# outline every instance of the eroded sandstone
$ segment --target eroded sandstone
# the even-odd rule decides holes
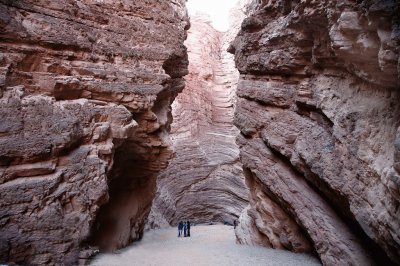
[[[400,263],[399,168],[398,130],[400,123],[399,16],[397,1],[363,1],[359,3],[348,1],[254,1],[249,9],[249,16],[243,21],[240,32],[229,49],[235,56],[236,65],[241,74],[237,90],[238,100],[234,121],[242,133],[237,140],[251,196],[250,205],[241,216],[241,224],[236,232],[239,242],[259,244],[298,251],[316,251],[325,265],[368,265],[372,263]]]
[[[235,99],[235,91],[238,78],[238,73],[234,65],[233,56],[226,52],[229,43],[235,35],[243,14],[239,9],[234,9],[235,19],[231,30],[225,33],[216,31],[212,26],[207,16],[201,14],[191,17],[191,27],[188,33],[188,38],[185,44],[188,48],[189,64],[189,74],[186,78],[186,88],[178,96],[173,104],[173,121],[171,129],[171,136],[175,155],[168,166],[160,175],[157,180],[157,191],[148,223],[149,227],[162,227],[176,224],[180,221],[190,220],[195,223],[222,222],[233,223],[238,217],[248,201],[248,192],[245,186],[242,166],[239,160],[239,151],[235,141],[238,131],[233,124],[233,118]]]
[[[105,250],[120,248],[141,237],[154,193],[156,175],[167,163],[172,154],[164,137],[170,123],[170,104],[184,86],[183,75],[187,74],[187,53],[183,44],[189,24],[183,1],[86,1],[0,1],[0,84],[1,88],[0,101],[0,261],[29,265],[76,265],[79,258],[85,259],[92,253],[89,245]]]

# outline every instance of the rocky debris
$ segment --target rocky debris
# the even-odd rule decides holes
[[[399,56],[399,9],[397,1],[362,1],[358,3],[350,1],[282,1],[253,1],[248,10],[249,15],[242,23],[241,30],[228,50],[235,55],[235,61],[240,75],[235,123],[242,133],[237,140],[250,194],[250,206],[241,214],[241,224],[236,231],[239,242],[265,245],[297,251],[310,251],[312,245],[325,265],[369,265],[374,262],[383,264],[400,263],[399,168],[400,83]]]
[[[178,96],[173,104],[173,120],[171,134],[175,155],[168,166],[160,175],[157,180],[157,192],[149,218],[148,228],[163,227],[176,224],[181,220],[189,220],[196,223],[219,222],[226,222],[231,223],[238,218],[241,212],[248,202],[248,192],[245,186],[241,163],[239,161],[239,151],[235,141],[238,131],[233,124],[233,117],[235,101],[235,90],[238,78],[238,73],[234,65],[233,56],[226,52],[227,46],[237,32],[243,13],[236,9],[236,25],[229,32],[223,33],[216,31],[211,25],[207,15],[198,14],[191,18],[191,27],[188,33],[188,38],[185,44],[188,48],[189,64],[189,74],[186,78],[186,88]]]
[[[142,236],[144,225],[154,195],[156,175],[165,167],[172,154],[164,137],[170,123],[170,105],[175,97],[184,87],[183,75],[187,74],[187,53],[183,44],[189,24],[183,0],[160,1],[25,1],[0,1],[0,195],[0,261],[25,265],[77,265],[92,255],[98,246],[101,250],[112,250],[123,247]]]

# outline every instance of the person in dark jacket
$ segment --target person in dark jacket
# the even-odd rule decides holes
[[[187,236],[190,237],[190,225],[191,227],[190,221],[188,221],[186,222],[187,228]]]
[[[187,235],[187,225],[185,221],[183,224],[184,237],[188,236]]]
[[[182,235],[182,230],[184,226],[183,227],[183,223],[181,220],[178,225],[178,237],[181,237]]]

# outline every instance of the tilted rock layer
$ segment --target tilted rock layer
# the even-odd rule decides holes
[[[249,16],[243,21],[240,32],[229,49],[235,56],[236,65],[241,75],[237,90],[238,98],[235,122],[241,132],[238,141],[247,184],[250,189],[250,206],[241,214],[241,223],[236,232],[239,242],[258,244],[302,252],[316,251],[325,265],[370,265],[373,261],[384,263],[400,263],[400,170],[399,135],[400,115],[399,8],[397,1],[286,1],[269,1],[253,1],[249,11]]]
[[[237,32],[233,26],[231,32],[222,33],[215,30],[211,25],[207,16],[199,14],[191,18],[191,27],[188,33],[188,40],[184,43],[188,47],[189,65],[189,74],[186,78],[186,88],[178,96],[173,104],[173,121],[171,131],[175,156],[171,161],[167,169],[162,172],[157,180],[157,191],[148,223],[149,227],[161,227],[187,220],[197,223],[216,222],[232,222],[237,219],[243,209],[248,203],[248,191],[245,186],[241,163],[239,161],[239,149],[235,142],[238,131],[233,122],[235,91],[239,74],[235,68],[232,54],[225,52],[230,41]],[[237,10],[238,17],[244,16]]]
[[[183,75],[187,74],[187,54],[184,45],[188,23],[183,0],[163,1],[83,1],[0,1],[0,226],[0,261],[29,265],[76,265],[79,258],[90,256],[90,250],[85,250],[86,245],[98,246],[102,250],[111,250],[122,247],[141,237],[154,194],[156,174],[164,168],[172,154],[163,138],[171,120],[170,105],[177,94],[184,86]]]

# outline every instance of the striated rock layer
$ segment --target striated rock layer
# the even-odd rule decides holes
[[[239,161],[239,151],[235,141],[238,131],[233,124],[233,118],[235,98],[235,90],[238,78],[238,73],[234,65],[233,56],[226,52],[229,43],[237,32],[234,26],[230,32],[224,33],[218,32],[211,26],[207,15],[198,15],[191,17],[191,27],[188,33],[188,40],[184,43],[188,47],[189,65],[189,74],[186,78],[186,86],[183,92],[179,94],[173,104],[173,119],[171,134],[175,155],[168,167],[160,175],[157,180],[157,191],[148,223],[149,227],[162,227],[176,224],[181,220],[189,220],[196,223],[217,222],[227,222],[231,223],[238,218],[242,210],[248,203],[248,191],[245,186],[241,163]],[[244,15],[237,9],[235,13],[239,19]]]
[[[90,0],[72,1],[5,1],[0,1],[0,239],[0,261],[13,262],[24,265],[76,265],[79,258],[85,258],[91,254],[86,245],[98,246],[102,250],[111,250],[122,247],[141,236],[154,194],[156,174],[166,165],[172,153],[163,138],[170,123],[170,104],[184,86],[183,75],[187,74],[187,53],[183,44],[188,23],[183,0],[163,1],[94,1]]]
[[[235,56],[236,65],[241,75],[237,90],[238,100],[235,115],[235,123],[241,132],[237,140],[246,178],[250,191],[250,206],[241,214],[241,223],[236,232],[239,242],[258,244],[302,252],[315,250],[325,265],[369,265],[374,262],[385,264],[400,263],[400,166],[399,137],[400,115],[399,6],[395,0],[379,1],[266,1],[254,1],[249,10],[249,16],[243,21],[240,32],[229,49]]]

